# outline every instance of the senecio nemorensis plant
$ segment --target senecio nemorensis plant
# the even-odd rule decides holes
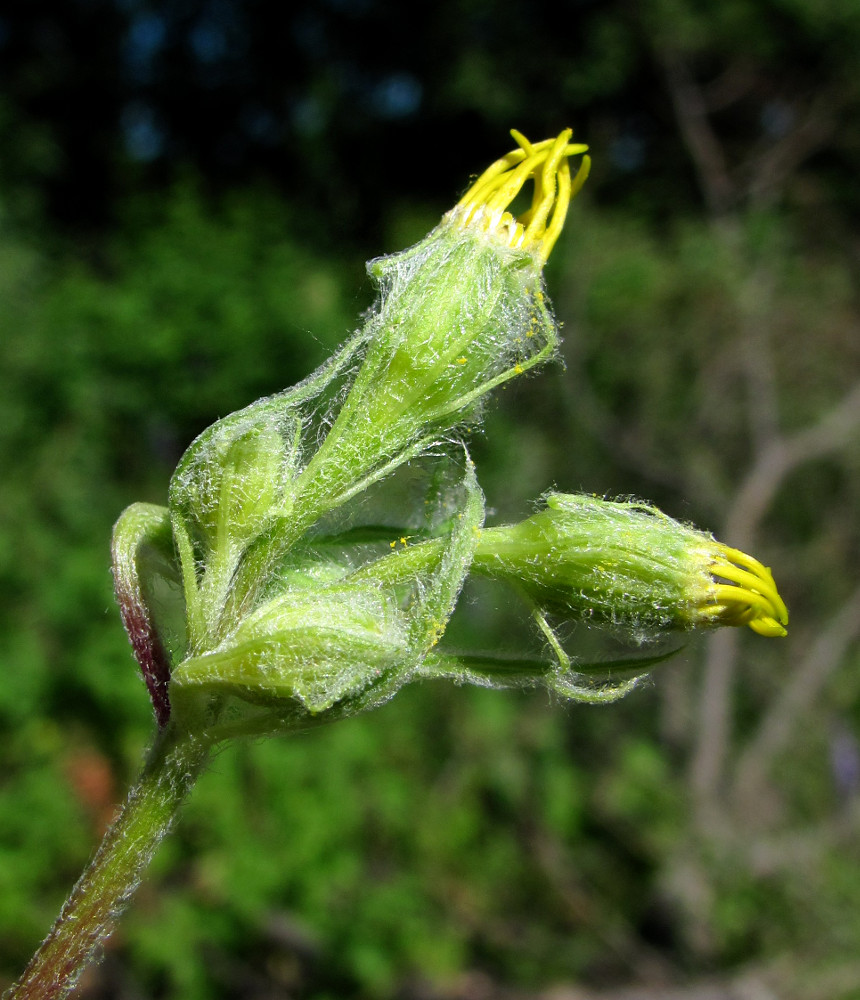
[[[379,296],[360,329],[305,382],[219,420],[191,444],[170,481],[168,506],[135,503],[122,514],[113,534],[113,567],[120,612],[152,700],[158,731],[136,786],[23,977],[6,995],[14,1000],[65,996],[109,933],[181,804],[217,746],[234,737],[292,732],[379,706],[412,679],[445,678],[499,687],[544,685],[565,699],[605,703],[626,694],[660,655],[601,665],[572,662],[557,634],[558,621],[603,622],[641,642],[671,633],[747,625],[763,636],[784,636],[788,617],[770,572],[756,560],[643,504],[550,492],[533,515],[518,524],[484,527],[484,498],[459,434],[476,425],[488,393],[556,356],[558,336],[541,273],[563,226],[569,203],[586,179],[590,160],[566,132],[534,145],[514,131],[517,147],[486,170],[432,232],[412,248],[368,264]],[[533,659],[456,654],[441,643],[465,579],[471,572],[513,589],[534,618],[545,654]],[[398,523],[396,509],[369,516],[382,482],[407,464],[423,485],[422,518]],[[531,207],[517,218],[508,209],[527,181],[533,184]],[[170,613],[171,593],[183,606],[184,615]],[[572,179],[568,159],[582,157]]]

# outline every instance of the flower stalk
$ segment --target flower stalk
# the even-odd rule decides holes
[[[138,885],[160,842],[169,831],[178,809],[206,764],[210,745],[204,740],[179,736],[174,728],[160,731],[137,782],[132,788],[121,811],[107,833],[92,860],[74,888],[50,932],[31,960],[19,981],[3,995],[4,1000],[59,1000],[72,990],[86,966],[97,954]]]

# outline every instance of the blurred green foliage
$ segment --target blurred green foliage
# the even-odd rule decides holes
[[[391,201],[379,148],[415,151],[433,126],[470,127],[484,144],[474,164],[440,152],[445,184],[506,148],[500,125],[557,127],[581,109],[597,168],[548,267],[548,285],[564,330],[564,364],[501,394],[471,447],[495,519],[520,517],[546,488],[645,497],[771,563],[793,616],[784,644],[738,635],[689,649],[624,702],[606,709],[560,707],[542,696],[427,686],[408,689],[377,713],[292,739],[229,747],[200,783],[87,989],[100,997],[418,997],[538,996],[561,983],[598,998],[627,983],[651,997],[684,985],[750,983],[788,1000],[856,998],[860,931],[860,602],[856,568],[860,554],[860,316],[856,220],[858,18],[855,2],[658,3],[585,5],[575,40],[521,6],[461,2],[432,15],[437,58],[422,62],[425,108],[411,124],[355,114],[343,46],[362,23],[361,6],[329,4],[300,38],[327,38],[332,55],[311,73],[318,131],[297,129],[295,177],[315,177],[306,196],[215,170],[207,146],[162,184],[112,152],[111,225],[59,231],[41,180],[60,177],[64,130],[23,97],[29,56],[17,48],[0,116],[0,134],[20,136],[0,170],[0,761],[0,976],[11,981],[54,916],[152,735],[151,711],[113,604],[107,544],[113,520],[133,500],[165,501],[168,476],[188,441],[217,417],[303,377],[351,330],[370,299],[361,257],[416,240],[446,203],[429,171],[398,171]],[[459,633],[491,645],[507,643],[518,624],[478,592],[463,606]],[[581,630],[569,636],[571,650],[599,648],[603,637]],[[174,136],[193,118],[194,103],[177,103]],[[368,51],[369,64],[398,33],[395,23]],[[710,129],[713,163],[695,142]]]

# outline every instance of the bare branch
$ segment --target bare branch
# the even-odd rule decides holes
[[[800,122],[784,136],[748,162],[743,172],[750,176],[746,188],[746,193],[752,203],[767,203],[777,197],[786,180],[799,165],[824,146],[837,130],[839,106],[842,102],[831,94],[824,94],[814,101]]]
[[[759,456],[779,439],[779,410],[775,368],[771,346],[771,327],[768,318],[774,298],[774,275],[768,267],[760,266],[744,281],[738,297],[743,319],[740,341],[744,372],[746,377],[750,433],[755,456]]]
[[[726,629],[715,634],[708,641],[703,677],[702,689],[699,700],[698,738],[690,770],[690,779],[695,800],[697,824],[700,830],[707,830],[711,836],[720,831],[724,826],[719,794],[730,737],[730,704],[735,661],[737,656],[738,638],[736,630]]]
[[[680,464],[669,460],[645,441],[638,426],[619,421],[595,391],[585,371],[581,348],[573,343],[572,337],[565,345],[565,356],[567,367],[564,378],[559,380],[559,391],[571,421],[576,420],[586,427],[589,433],[621,464],[654,483],[699,502],[704,506],[714,503],[715,484],[701,482],[687,469]]]
[[[707,111],[711,114],[725,109],[748,95],[756,83],[756,74],[753,63],[742,59],[738,59],[731,63],[719,76],[702,86],[702,91]]]
[[[682,136],[697,169],[701,188],[710,212],[714,216],[722,216],[736,203],[737,193],[729,177],[725,154],[721,144],[708,119],[708,106],[701,89],[694,79],[680,56],[670,52],[660,52],[659,56]]]
[[[860,381],[842,399],[813,425],[790,436],[778,438],[761,453],[740,487],[725,523],[723,538],[730,544],[742,549],[751,549],[759,525],[788,475],[803,463],[838,450],[852,441],[860,422]],[[709,641],[700,700],[699,736],[690,774],[702,828],[714,828],[720,817],[718,802],[725,760],[729,748],[731,695],[737,652],[737,638],[734,633],[724,632],[716,635]]]
[[[746,477],[739,490],[726,521],[724,536],[727,542],[741,548],[748,547],[757,529],[785,478],[803,463],[837,451],[851,442],[860,425],[860,380],[839,401],[811,427],[796,432],[793,436],[778,439],[762,453]]]
[[[758,791],[767,780],[767,772],[774,759],[790,742],[800,717],[817,698],[825,684],[841,663],[849,646],[860,636],[860,586],[858,586],[829,621],[787,682],[783,684],[779,695],[761,721],[757,733],[740,758],[734,784],[734,793],[737,801],[742,805],[754,800]]]

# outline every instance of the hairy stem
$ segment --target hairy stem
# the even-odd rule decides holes
[[[118,817],[108,831],[89,865],[75,886],[50,932],[33,957],[19,981],[4,994],[3,1000],[56,1000],[69,994],[84,969],[94,957],[128,903],[158,845],[169,829],[178,808],[194,784],[208,758],[210,743],[179,735],[171,726],[161,732],[149,754],[138,782],[132,789]]]

